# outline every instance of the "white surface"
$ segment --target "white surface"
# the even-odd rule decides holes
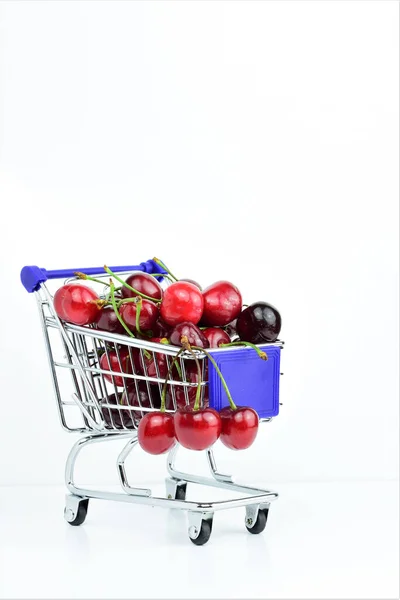
[[[237,598],[398,599],[398,483],[281,484],[276,487],[282,495],[271,507],[266,530],[258,536],[248,534],[244,528],[244,509],[237,509],[216,514],[212,536],[206,546],[196,548],[187,537],[187,521],[184,513],[91,500],[86,522],[80,527],[71,527],[62,519],[64,489],[51,487],[1,487],[0,535],[0,597],[5,598]],[[200,491],[203,498],[210,498],[209,492]],[[198,498],[193,487],[189,493]]]

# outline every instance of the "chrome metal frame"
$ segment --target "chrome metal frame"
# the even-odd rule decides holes
[[[206,455],[211,477],[205,477],[180,471],[175,466],[179,445],[175,445],[168,455],[167,462],[166,497],[154,496],[149,488],[133,487],[129,482],[124,462],[138,444],[137,433],[138,418],[148,411],[157,410],[154,394],[155,385],[161,390],[164,379],[159,369],[158,356],[163,355],[169,366],[178,352],[178,348],[105,332],[90,328],[62,323],[54,311],[52,297],[46,286],[42,286],[36,294],[61,425],[65,430],[86,434],[73,445],[66,462],[65,473],[66,487],[70,493],[66,498],[65,519],[73,524],[81,504],[90,498],[110,500],[185,510],[189,513],[189,535],[194,541],[200,534],[203,522],[207,522],[211,533],[214,511],[244,506],[246,510],[245,524],[249,528],[256,522],[259,510],[269,508],[271,502],[278,497],[277,492],[236,484],[230,475],[219,473],[212,448],[208,449]],[[74,474],[77,458],[83,449],[92,444],[126,438],[126,444],[118,456],[116,466],[122,493],[89,489],[75,484]],[[225,489],[245,496],[211,502],[197,502],[176,498],[179,488],[186,490],[187,483],[196,484]],[[127,394],[127,384],[134,385],[138,393],[138,385],[146,385],[150,399],[150,407],[110,404],[108,392],[113,392],[118,400],[118,387],[114,378],[123,375],[123,387]],[[185,367],[193,358],[190,353],[183,353],[178,359],[183,376],[177,381],[171,377],[168,383],[173,405],[169,410],[176,410],[176,386],[182,386],[186,403],[189,403],[188,389],[196,385],[186,379]],[[144,353],[151,353],[156,369],[156,377],[149,377],[146,365],[142,375],[135,371],[134,351],[139,354],[145,366]],[[116,352],[120,369],[107,371],[99,367],[100,352],[110,353],[110,348]],[[60,368],[70,372],[73,386],[72,401],[63,396],[58,374]],[[67,420],[66,409],[76,406],[82,418],[82,426],[71,425]],[[53,329],[59,333],[64,354],[62,359],[56,357],[50,333]],[[130,372],[123,370],[121,360],[121,345],[129,350]],[[204,353],[196,352],[204,372],[206,362]],[[130,419],[126,427],[122,414],[128,414]],[[206,383],[202,383],[202,396],[204,400]],[[282,346],[283,342],[272,344]],[[228,351],[233,351],[237,349],[232,347]]]

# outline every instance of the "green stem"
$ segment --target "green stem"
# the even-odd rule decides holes
[[[140,328],[140,317],[142,306],[142,300],[140,297],[136,297],[136,303],[137,307],[136,312],[136,316],[135,323],[137,332],[142,336],[143,336],[143,334]]]
[[[132,287],[128,284],[122,279],[111,271],[105,264],[104,266],[104,270],[118,281],[125,287],[126,287],[133,292],[139,296],[152,301],[156,303],[160,303],[162,299],[157,299],[146,295],[144,294]]]
[[[111,285],[109,284],[103,280],[98,279],[87,275],[85,273],[79,272],[75,272],[74,275],[76,275],[79,279],[83,280],[87,280],[102,284],[103,285]]]
[[[250,347],[254,349],[262,360],[268,360],[268,357],[266,353],[258,348],[257,346],[249,342],[242,341],[238,341],[236,342],[232,342],[225,344],[220,344],[219,347],[224,348],[234,346],[241,346]]]
[[[199,350],[202,352],[204,352],[213,365],[219,377],[227,395],[230,405],[233,410],[234,410],[238,409],[233,400],[226,382],[216,362],[209,352],[203,348],[192,346],[193,349]]]
[[[166,273],[152,273],[151,275],[154,277],[162,277],[167,279],[172,282],[174,281],[170,275]]]
[[[161,412],[165,412],[165,404],[166,394],[168,382],[169,375],[172,373],[172,370],[178,358],[185,350],[185,348],[181,348],[177,354],[175,358],[169,368],[164,382],[161,397],[161,405],[160,410]]]
[[[154,256],[153,261],[156,262],[162,268],[176,281],[178,281],[178,278],[174,275],[172,273],[163,262],[159,259],[155,257]]]
[[[196,355],[193,351],[189,343],[188,345],[187,343],[186,348],[192,355],[193,356],[196,363],[198,374],[198,383],[196,391],[195,402],[193,408],[194,412],[195,411],[199,410],[200,406],[200,398],[201,392],[202,376],[200,364],[198,359]]]
[[[111,303],[113,307],[115,313],[119,321],[128,334],[129,335],[134,338],[136,338],[135,337],[123,320],[119,312],[115,298],[114,291],[115,293],[115,288],[114,284],[111,279],[110,281],[110,285]]]

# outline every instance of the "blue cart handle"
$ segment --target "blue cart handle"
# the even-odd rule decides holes
[[[78,271],[91,276],[105,273],[104,267],[81,268],[57,270],[48,270],[34,266],[24,266],[21,271],[21,282],[29,293],[39,290],[41,284],[50,279],[63,279],[74,276]],[[133,266],[115,266],[109,267],[111,271],[115,272],[142,271],[150,274],[159,273],[165,273],[165,270],[158,265],[153,259]]]

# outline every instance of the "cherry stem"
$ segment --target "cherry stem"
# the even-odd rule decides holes
[[[194,349],[204,352],[210,361],[213,365],[219,377],[227,395],[230,405],[233,410],[237,410],[237,407],[233,400],[226,382],[216,362],[209,352],[203,348],[193,346]]]
[[[143,334],[140,328],[140,316],[142,308],[142,299],[139,297],[137,297],[135,298],[137,307],[136,312],[136,324],[135,322],[137,332],[141,335],[143,336]]]
[[[257,346],[249,342],[241,341],[235,341],[237,342],[232,342],[225,344],[220,344],[219,347],[224,348],[234,346],[239,346],[250,347],[254,349],[257,353],[260,358],[265,361],[269,359],[266,353],[258,348]]]
[[[178,281],[178,278],[173,275],[172,273],[163,262],[159,259],[155,257],[154,256],[153,261],[156,262],[162,268],[176,281]]]
[[[165,404],[168,381],[169,376],[172,372],[173,366],[174,368],[175,362],[177,365],[177,360],[180,355],[185,351],[185,348],[181,348],[177,354],[175,358],[169,368],[164,382],[161,397],[161,405],[160,410],[161,412],[165,412]]]
[[[85,273],[79,272],[75,272],[74,275],[76,275],[78,278],[79,279],[83,280],[87,280],[102,284],[103,285],[108,285],[109,287],[109,284],[103,280],[98,279],[87,275]]]
[[[200,406],[200,401],[202,377],[201,369],[199,361],[195,353],[192,349],[187,337],[188,336],[182,336],[181,341],[183,347],[191,353],[195,360],[198,373],[198,377],[199,379],[196,391],[196,395],[193,410],[195,411],[199,410]]]
[[[152,273],[151,275],[154,277],[163,277],[167,279],[172,282],[174,281],[170,275],[166,273]]]
[[[132,287],[128,284],[122,279],[111,271],[106,265],[103,266],[104,270],[118,281],[125,287],[126,287],[133,292],[139,296],[152,301],[156,303],[160,303],[162,299],[158,299],[146,295]]]
[[[128,334],[129,335],[134,338],[136,338],[135,337],[123,320],[119,312],[115,298],[115,287],[113,282],[110,278],[110,285],[111,303],[113,307],[115,313],[119,321]]]

